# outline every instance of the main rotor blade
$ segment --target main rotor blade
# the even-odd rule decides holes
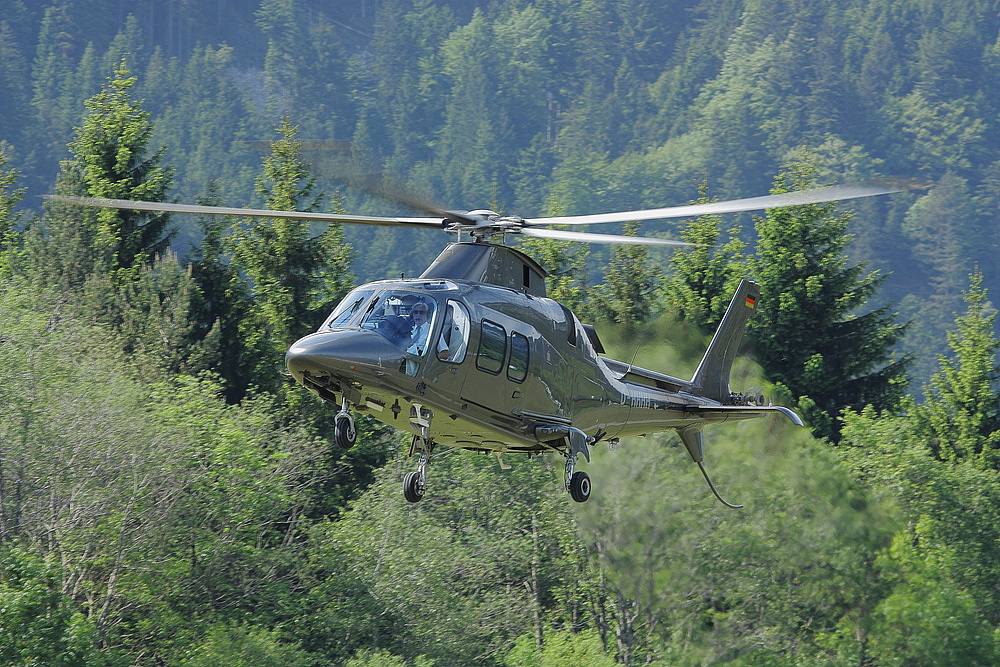
[[[42,195],[45,200],[92,207],[188,214],[215,215],[293,219],[315,222],[361,224],[385,226],[414,226],[439,229],[443,229],[443,219],[439,218],[379,217],[312,212],[280,211],[171,203],[82,197],[61,195]]]
[[[686,242],[647,237],[589,233],[526,227],[521,230],[522,234],[535,237],[603,244],[621,244],[654,245],[678,247],[690,247],[700,245]]]
[[[613,223],[660,219],[667,219],[759,210],[801,205],[825,203],[894,193],[921,187],[913,184],[886,182],[873,182],[862,184],[831,186],[793,192],[735,200],[652,209],[601,214],[524,219],[524,225],[529,226],[567,224],[571,225]]]
[[[386,174],[370,161],[355,157],[346,161],[338,161],[338,166],[347,167],[332,172],[327,170],[326,175],[352,188],[387,201],[433,217],[439,217],[464,224],[476,226],[481,225],[481,220],[462,211],[449,211],[427,198],[417,195]]]

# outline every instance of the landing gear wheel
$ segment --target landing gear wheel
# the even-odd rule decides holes
[[[356,443],[357,434],[354,422],[350,415],[345,415],[336,417],[335,426],[335,443],[342,449],[351,449]]]
[[[420,472],[414,471],[406,474],[403,479],[403,493],[406,500],[411,503],[419,502],[423,496],[423,490],[420,483]]]
[[[569,491],[573,500],[581,503],[588,501],[591,491],[591,484],[588,473],[579,470],[572,475],[569,486]]]

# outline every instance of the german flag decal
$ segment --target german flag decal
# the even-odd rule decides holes
[[[745,299],[745,304],[747,308],[754,309],[756,302],[753,296],[748,295]]]

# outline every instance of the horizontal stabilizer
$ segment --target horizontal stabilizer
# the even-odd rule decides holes
[[[691,406],[690,411],[701,415],[714,421],[723,421],[756,418],[767,412],[777,412],[784,415],[796,426],[805,426],[799,415],[787,407],[770,405],[766,406],[744,405],[737,406],[729,405],[720,405],[718,406]]]

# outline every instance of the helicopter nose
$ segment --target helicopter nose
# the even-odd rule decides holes
[[[295,342],[286,352],[286,367],[299,381],[305,372],[316,374],[330,373],[337,374],[345,372],[356,373],[370,368],[389,370],[397,368],[404,357],[404,352],[376,332],[364,329],[345,329],[311,334]]]

